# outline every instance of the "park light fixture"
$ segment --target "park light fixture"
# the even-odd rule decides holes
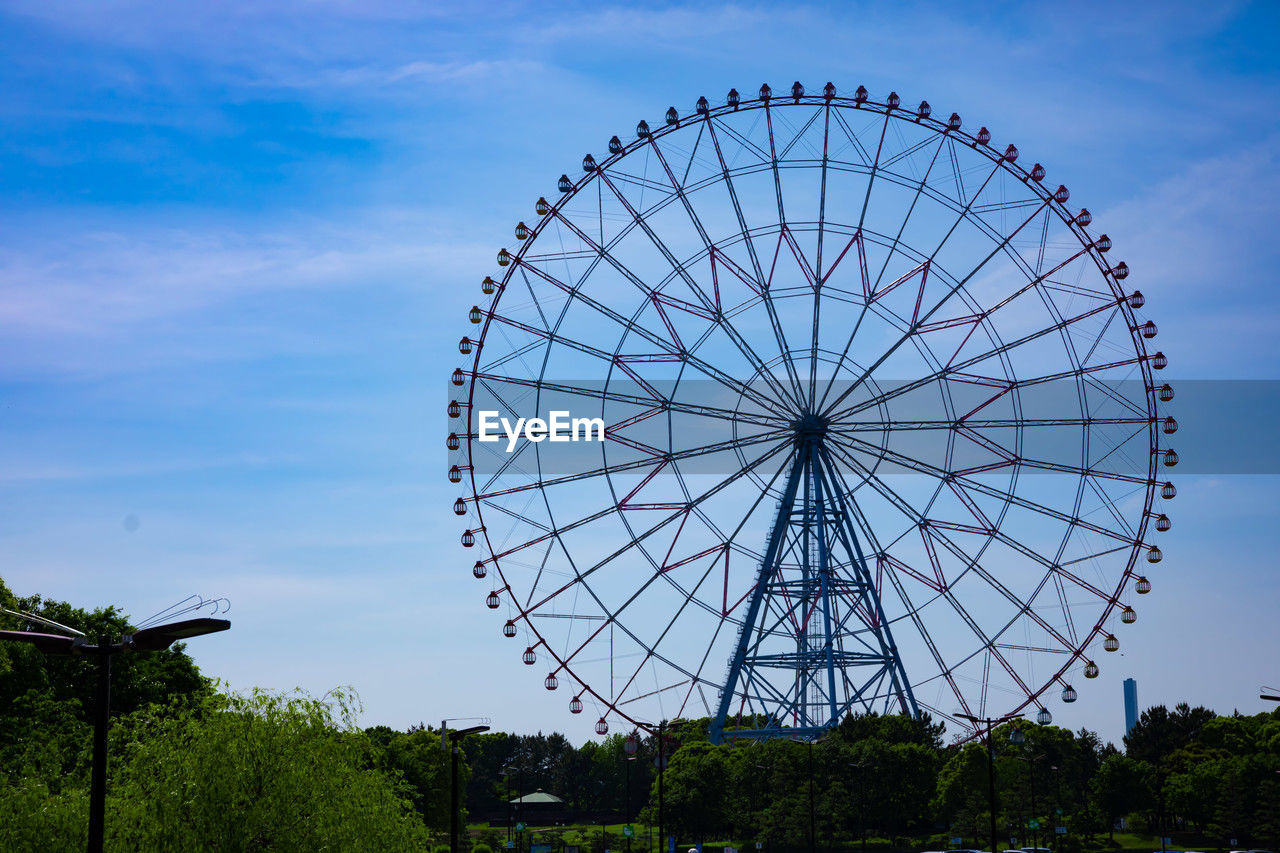
[[[459,831],[458,820],[459,796],[457,780],[459,757],[459,743],[468,735],[481,733],[490,730],[490,725],[475,725],[467,728],[449,731],[446,719],[442,724],[442,744],[448,743],[447,747],[451,753],[451,776],[450,849],[451,853],[458,853],[459,849],[458,839]]]
[[[71,634],[54,634],[31,631],[0,630],[0,640],[27,643],[47,655],[96,655],[98,660],[96,701],[92,758],[89,824],[87,847],[88,853],[102,853],[105,824],[105,798],[108,732],[110,705],[111,657],[122,652],[149,652],[167,649],[175,642],[230,629],[230,620],[203,617],[147,627],[122,636],[118,642],[112,642],[108,634],[101,635],[97,644],[89,644],[84,633],[33,614],[0,608],[0,612],[19,617],[31,623],[38,623],[61,629]],[[222,600],[208,601],[201,598],[198,604],[183,609],[188,611],[212,604],[217,608]]]
[[[985,727],[985,735],[988,757],[990,827],[991,853],[997,853],[996,805],[994,756],[991,734],[995,725],[1022,717],[1021,713],[1008,714],[997,718],[982,718],[965,713],[958,713],[958,717],[969,720],[977,726]],[[1019,729],[1015,728],[1010,737],[1011,743],[1021,744],[1025,738]]]

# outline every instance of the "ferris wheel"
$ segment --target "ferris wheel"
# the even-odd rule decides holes
[[[1120,649],[1113,622],[1136,622],[1131,597],[1152,589],[1143,571],[1163,557],[1153,535],[1171,526],[1157,506],[1177,494],[1164,475],[1178,455],[1161,444],[1178,426],[1162,409],[1174,390],[1154,378],[1168,360],[1148,347],[1157,326],[1137,316],[1145,297],[1122,287],[1129,269],[1041,165],[930,108],[825,88],[809,95],[798,81],[787,93],[698,101],[693,111],[609,140],[605,157],[584,156],[580,175],[560,177],[555,201],[541,197],[496,259],[501,276],[485,276],[452,384],[449,481],[467,485],[453,507],[502,630],[547,689],[563,692],[569,713],[594,715],[596,733],[658,719],[708,716],[713,737],[817,736],[851,712],[928,713],[966,729],[968,719],[1025,711],[1048,724],[1053,703],[1076,701],[1075,683],[1098,676],[1100,654]]]

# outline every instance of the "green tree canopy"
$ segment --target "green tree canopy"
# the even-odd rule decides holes
[[[427,829],[413,809],[402,781],[377,771],[373,741],[356,727],[349,695],[336,691],[321,699],[256,691],[246,695],[217,695],[172,716],[155,716],[148,736],[132,743],[113,774],[108,807],[108,830],[115,850],[194,850],[198,849],[299,851],[373,849],[392,850],[426,849]]]
[[[1105,818],[1110,834],[1114,837],[1112,829],[1116,820],[1132,812],[1150,807],[1154,799],[1150,769],[1145,763],[1117,754],[1108,756],[1103,762],[1093,780],[1091,788],[1092,799],[1098,810]]]

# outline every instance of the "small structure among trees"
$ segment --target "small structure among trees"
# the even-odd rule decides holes
[[[534,792],[511,799],[509,803],[513,811],[514,819],[532,825],[549,825],[572,821],[572,814],[565,800],[538,787]]]

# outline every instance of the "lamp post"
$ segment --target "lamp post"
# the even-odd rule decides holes
[[[459,742],[468,735],[488,731],[490,727],[486,725],[478,725],[464,729],[448,732],[447,737],[451,747],[450,847],[451,853],[458,853],[459,849],[458,842],[459,826],[458,822],[459,796],[457,780],[459,757]]]
[[[1027,763],[1028,769],[1031,812],[1031,819],[1036,825],[1030,826],[1033,842],[1032,846],[1038,848],[1039,837],[1035,787],[1034,772],[1035,762],[1045,756],[1042,754],[1032,754],[1025,756],[1018,756],[1019,760]],[[1015,733],[1021,734],[1020,730],[1015,729]]]
[[[865,780],[862,772],[866,765],[854,762],[849,762],[848,767],[855,771],[858,779],[858,798],[859,832],[861,839],[861,850],[865,853],[866,847],[865,792]]]
[[[658,777],[659,807],[658,811],[659,819],[659,841],[660,851],[665,851],[669,845],[665,836],[664,789],[664,779],[666,763],[664,730],[666,721],[662,720],[658,725]]]
[[[957,715],[985,728],[985,734],[988,756],[990,825],[991,853],[997,853],[995,774],[993,752],[993,747],[991,734],[994,726],[1022,716],[1021,714],[1011,714],[996,718],[982,718],[962,713]]]
[[[748,824],[747,831],[751,832],[755,817],[754,796],[749,796],[748,801]],[[766,765],[760,764],[753,764],[754,768],[761,771],[761,778],[765,780],[765,786],[767,790],[769,780],[769,769]],[[756,837],[760,837],[764,835],[763,826],[761,831]],[[752,785],[752,793],[754,794],[755,787]]]
[[[508,843],[512,841],[511,800],[511,782],[510,778],[513,769],[511,764],[507,764],[499,771],[505,780],[506,790],[505,804],[506,806],[506,819],[507,839]]]
[[[815,818],[815,800],[813,754],[813,742],[811,738],[808,742],[808,767],[809,783],[808,787],[809,799],[809,853],[815,853],[816,849]]]
[[[1060,805],[1060,789],[1058,771],[1059,769],[1057,765],[1050,765],[1049,770],[1051,771],[1052,793],[1051,797],[1054,814],[1054,824],[1053,835],[1051,845],[1054,853],[1058,850],[1059,844],[1059,836],[1057,828],[1063,821]]]
[[[24,642],[33,645],[45,654],[62,655],[93,655],[97,657],[96,707],[92,758],[90,804],[87,849],[90,853],[102,853],[105,824],[105,798],[112,656],[122,652],[162,651],[178,641],[229,629],[231,623],[227,620],[203,617],[145,628],[123,636],[114,644],[106,634],[100,635],[97,645],[88,645],[83,634],[76,636],[5,630],[0,631],[0,640]],[[37,620],[65,628],[43,619]],[[25,618],[32,618],[26,614],[16,614]]]
[[[638,751],[639,743],[638,732],[633,731],[624,742],[626,791],[626,827],[630,828],[632,820],[631,803],[631,767]],[[627,853],[631,852],[631,835],[627,833],[626,838]]]
[[[664,791],[664,773],[666,764],[665,741],[665,728],[668,723],[665,719],[656,724],[658,745],[658,755],[655,761],[658,772],[658,805],[659,853],[663,852],[668,846],[665,836]],[[654,724],[641,721],[634,721],[639,725],[649,729],[655,728]]]

